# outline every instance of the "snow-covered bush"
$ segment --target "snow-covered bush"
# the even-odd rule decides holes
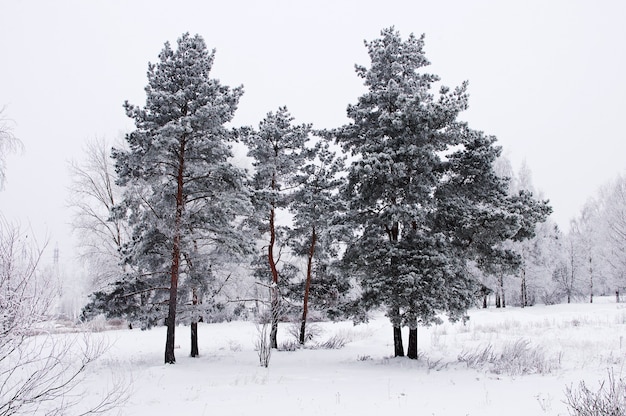
[[[80,405],[79,385],[91,363],[101,356],[106,349],[106,343],[79,334],[53,335],[47,330],[56,291],[54,280],[48,275],[39,272],[39,264],[44,250],[38,247],[15,225],[9,223],[0,217],[0,415],[31,414],[42,412],[46,414],[66,414],[69,407]],[[105,412],[115,407],[127,391],[126,386],[119,385],[112,391],[104,395],[102,401],[90,410],[81,410],[81,414]]]
[[[612,370],[608,372],[608,378],[600,382],[600,386],[598,390],[592,390],[588,388],[584,381],[580,382],[577,388],[570,386],[566,388],[566,398],[565,402],[571,416],[618,416],[626,414],[626,383],[624,379],[620,378],[616,380]]]

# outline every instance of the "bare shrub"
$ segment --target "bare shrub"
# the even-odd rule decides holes
[[[305,325],[305,343],[313,340],[319,337],[323,332],[323,330],[320,325],[314,323],[306,322]],[[299,342],[300,336],[301,326],[301,322],[293,322],[287,329],[288,333],[295,339]]]
[[[565,403],[568,407],[569,414],[575,416],[621,416],[626,414],[626,383],[623,378],[616,379],[612,370],[609,370],[607,379],[600,382],[600,387],[596,390],[592,390],[587,387],[584,381],[580,382],[577,388],[571,386],[567,387],[565,392],[566,398]]]
[[[104,353],[107,347],[104,342],[95,342],[89,336],[73,334],[52,334],[43,330],[46,326],[55,293],[54,279],[39,273],[38,266],[43,252],[15,226],[0,218],[0,415],[33,414],[43,410],[45,414],[65,414],[69,408],[79,404],[80,393],[78,388],[89,366]],[[80,414],[86,414],[109,410],[117,406],[117,401],[122,399],[122,393],[128,389],[119,389],[106,394],[102,402]]]
[[[257,325],[257,329],[258,335],[255,345],[259,358],[260,365],[266,368],[269,366],[272,350],[270,342],[269,335],[271,328],[269,323],[264,322]]]
[[[551,372],[558,367],[558,360],[548,358],[544,349],[540,346],[532,346],[529,340],[520,339],[512,343],[505,344],[500,352],[496,352],[491,344],[478,348],[472,352],[468,352],[464,351],[459,355],[458,360],[465,363],[468,367],[478,369],[485,369],[496,374],[506,374],[512,376],[530,374],[546,374]]]

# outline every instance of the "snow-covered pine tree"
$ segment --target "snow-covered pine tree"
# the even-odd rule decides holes
[[[541,267],[539,263],[543,262],[544,251],[547,250],[546,240],[551,228],[543,225],[552,211],[547,202],[535,199],[530,170],[524,162],[516,176],[507,158],[500,155],[494,164],[496,176],[509,183],[507,194],[508,211],[518,216],[514,222],[508,224],[513,226],[512,232],[508,231],[509,238],[504,239],[499,237],[494,241],[493,255],[481,259],[482,272],[495,277],[496,282],[493,288],[496,294],[496,308],[506,307],[506,286],[514,296],[513,302],[523,307],[532,304],[539,290],[537,283],[537,274],[541,274]],[[517,287],[505,284],[507,277],[519,277],[519,283]],[[552,271],[546,271],[543,279],[548,279]],[[536,231],[541,231],[539,237]]]
[[[349,244],[344,259],[360,277],[363,293],[358,306],[365,309],[380,305],[385,307],[394,329],[394,351],[396,356],[404,355],[401,333],[401,326],[409,326],[409,358],[417,358],[417,324],[429,325],[440,320],[439,313],[446,313],[451,320],[462,319],[479,292],[479,286],[467,269],[468,264],[493,255],[493,244],[509,238],[521,238],[530,233],[528,224],[534,225],[534,200],[527,195],[507,197],[508,182],[495,176],[492,166],[500,150],[492,145],[495,141],[457,121],[458,114],[467,107],[466,83],[453,90],[442,86],[437,97],[430,92],[439,77],[419,71],[428,63],[423,51],[424,37],[411,36],[404,42],[393,28],[382,30],[381,38],[366,43],[371,61],[371,68],[356,67],[369,90],[355,104],[348,107],[348,115],[354,122],[328,133],[352,153],[354,160],[349,168],[344,194],[349,202],[348,220],[353,224],[354,238]]]
[[[456,115],[467,107],[466,84],[452,90],[442,87],[436,98],[431,91],[433,84],[440,80],[438,76],[419,71],[429,63],[424,54],[424,37],[417,38],[411,34],[405,42],[393,27],[382,31],[381,38],[365,43],[371,60],[371,67],[356,66],[357,73],[364,81],[369,90],[358,99],[357,104],[348,106],[347,115],[353,122],[329,132],[354,158],[349,168],[344,194],[349,203],[348,221],[352,222],[355,237],[348,246],[345,259],[361,277],[363,292],[361,307],[368,308],[381,304],[385,306],[394,329],[394,349],[396,357],[404,355],[400,327],[408,324],[413,329],[417,323],[415,314],[408,314],[409,309],[416,309],[413,295],[421,293],[420,284],[433,288],[441,286],[441,276],[429,275],[430,282],[421,281],[422,273],[416,276],[414,268],[406,269],[417,256],[431,269],[443,266],[441,237],[423,232],[430,228],[426,214],[434,207],[433,191],[442,177],[443,154],[458,143]],[[445,290],[438,290],[429,300],[429,306],[446,308],[442,303]],[[429,311],[423,317],[427,321],[434,317]],[[440,268],[446,275],[449,269]]]
[[[502,284],[503,275],[514,271],[524,265],[522,253],[517,247],[534,237],[537,223],[545,221],[551,210],[546,201],[537,201],[529,191],[521,191],[514,195],[509,192],[509,178],[499,176],[495,170],[495,163],[502,150],[495,145],[496,137],[485,137],[483,133],[464,128],[461,130],[462,146],[447,157],[446,175],[435,194],[439,206],[434,212],[436,229],[448,235],[456,250],[460,250],[460,256],[478,265],[483,272],[497,274],[498,284]]]
[[[209,77],[216,51],[208,51],[202,36],[186,34],[179,38],[175,50],[166,42],[157,64],[149,64],[146,103],[143,108],[125,103],[126,114],[134,120],[136,129],[126,136],[129,150],[113,149],[119,185],[125,188],[124,200],[116,213],[127,216],[133,227],[132,240],[126,249],[127,260],[140,272],[116,284],[116,300],[121,303],[133,302],[149,325],[166,317],[167,331],[165,363],[175,363],[174,346],[177,306],[197,303],[195,299],[201,299],[213,277],[208,255],[215,252],[243,253],[248,248],[245,239],[233,224],[238,215],[247,212],[249,201],[244,184],[244,172],[230,164],[232,152],[228,141],[234,137],[224,125],[233,118],[243,87],[232,89]],[[146,309],[154,312],[146,317]],[[191,316],[192,324],[199,316]],[[180,289],[184,289],[184,295],[179,297]]]
[[[293,118],[286,107],[280,107],[277,112],[271,112],[260,122],[258,131],[250,128],[241,130],[241,138],[248,148],[248,154],[253,160],[254,173],[250,181],[253,205],[256,213],[251,219],[251,224],[268,243],[264,246],[263,260],[256,262],[258,276],[267,276],[270,293],[270,311],[271,317],[270,348],[278,348],[277,333],[281,310],[280,298],[281,268],[279,264],[281,252],[287,241],[282,241],[286,230],[277,224],[277,213],[281,210],[289,210],[296,184],[296,175],[299,169],[304,166],[310,152],[306,147],[312,127],[307,124],[293,125]]]
[[[315,145],[309,162],[299,168],[295,181],[298,186],[292,197],[291,209],[293,216],[293,224],[289,234],[289,244],[296,255],[306,257],[306,268],[304,284],[303,306],[299,338],[300,344],[304,344],[306,338],[305,334],[311,289],[314,284],[314,291],[328,290],[326,297],[339,297],[338,286],[345,290],[345,285],[332,284],[332,279],[323,279],[328,276],[317,276],[317,272],[322,275],[327,271],[332,257],[337,257],[337,243],[340,239],[343,232],[339,218],[345,210],[343,200],[337,196],[340,185],[343,181],[339,175],[344,171],[345,158],[339,157],[331,150],[328,141],[322,140]],[[322,287],[325,283],[331,283],[331,287]],[[314,273],[318,278],[313,282]]]

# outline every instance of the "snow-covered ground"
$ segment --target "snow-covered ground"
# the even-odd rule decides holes
[[[617,377],[626,376],[626,304],[616,304],[612,298],[597,298],[595,303],[480,310],[471,310],[469,323],[448,324],[419,329],[420,360],[392,357],[392,328],[382,313],[365,325],[354,326],[349,322],[315,324],[323,331],[315,340],[322,341],[334,336],[348,341],[342,349],[304,349],[274,352],[268,368],[261,368],[255,346],[258,336],[257,328],[250,321],[199,325],[200,358],[190,358],[190,333],[187,327],[177,327],[177,364],[163,365],[165,327],[146,331],[124,329],[94,333],[93,339],[105,338],[111,349],[90,367],[82,386],[84,391],[81,406],[97,402],[113,384],[122,383],[129,399],[112,414],[133,415],[358,415],[412,414],[417,415],[568,415],[564,390],[584,380],[594,390],[611,369]],[[503,348],[513,348],[516,344],[528,354],[518,359],[497,359]],[[485,351],[492,352],[492,362],[468,367],[467,361]],[[293,340],[286,323],[280,326],[279,343]]]

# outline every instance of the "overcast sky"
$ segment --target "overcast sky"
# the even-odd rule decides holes
[[[405,39],[411,33],[426,34],[426,54],[432,64],[428,70],[441,76],[443,84],[453,87],[468,79],[471,108],[461,116],[474,128],[496,136],[516,168],[525,160],[533,175],[534,184],[554,207],[553,219],[564,229],[598,187],[626,169],[625,119],[626,101],[626,1],[535,0],[527,1],[345,1],[339,0],[307,2],[291,1],[88,1],[54,1],[0,0],[0,106],[5,106],[4,116],[14,120],[14,133],[25,145],[25,153],[9,158],[6,187],[0,194],[0,210],[8,219],[31,225],[39,240],[47,237],[61,248],[61,258],[70,259],[72,254],[69,232],[71,217],[67,208],[68,160],[81,160],[85,142],[98,137],[115,142],[134,126],[122,110],[123,101],[144,105],[147,63],[156,61],[165,40],[174,43],[184,31],[203,36],[208,46],[217,50],[212,76],[233,87],[243,84],[245,91],[233,124],[256,125],[266,113],[286,104],[298,123],[309,122],[320,128],[337,126],[346,122],[345,110],[365,89],[354,71],[354,64],[370,65],[363,41],[378,37],[382,29],[393,25]]]

